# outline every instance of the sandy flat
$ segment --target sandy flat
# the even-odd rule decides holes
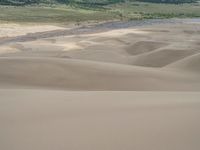
[[[0,39],[3,38],[13,37],[23,35],[29,34],[37,32],[41,32],[55,30],[64,29],[64,28],[52,25],[26,25],[18,24],[4,23],[2,24],[1,22],[0,27]]]

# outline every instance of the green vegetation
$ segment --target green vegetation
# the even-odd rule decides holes
[[[132,19],[155,18],[193,18],[200,17],[200,3],[194,3],[176,4],[167,4],[155,3],[137,2],[131,2],[133,3],[116,4],[111,6],[112,9],[116,11],[119,11],[123,17],[122,18]]]
[[[126,1],[122,0],[61,0],[38,0],[41,2],[35,4],[35,1],[39,1],[37,0],[17,0],[21,3],[26,1],[26,3],[33,3],[30,5],[15,6],[5,5],[0,5],[0,22],[4,21],[9,22],[19,22],[26,23],[24,22],[31,23],[35,22],[38,23],[63,23],[63,24],[71,22],[75,22],[79,24],[81,22],[95,21],[100,22],[98,21],[119,20],[128,20],[150,18],[171,18],[176,17],[180,18],[191,17],[200,17],[200,3],[196,2],[197,3],[172,4],[152,3],[145,2],[141,2],[133,0]],[[0,3],[7,1],[11,2],[11,0],[0,0]],[[17,2],[14,0],[12,0],[12,2]]]
[[[174,4],[172,3],[176,4],[187,3],[193,3],[198,1],[196,0],[137,0],[139,1],[146,2],[159,3],[171,3]]]
[[[99,6],[111,4],[116,3],[122,2],[126,2],[128,1],[130,2],[134,0],[0,0],[0,4],[9,5],[25,5],[35,3],[43,3],[50,4],[56,3],[71,4],[75,4],[91,6],[92,5],[99,5]],[[198,1],[196,0],[137,0],[140,1],[150,2],[161,3],[192,3]]]
[[[36,3],[40,3],[53,4],[57,3],[68,4],[77,4],[81,5],[79,4],[86,5],[105,5],[115,3],[122,2],[125,0],[0,0],[0,4],[9,5],[24,5]]]
[[[53,6],[53,7],[35,6],[18,7],[10,6],[0,6],[0,20],[4,21],[13,22],[23,23],[24,22],[35,23],[33,22],[40,23],[62,23],[77,22],[77,23],[85,21],[102,21],[111,20],[114,18],[119,18],[117,13],[106,11],[98,11],[88,10],[77,8],[75,9],[71,7],[65,6]]]

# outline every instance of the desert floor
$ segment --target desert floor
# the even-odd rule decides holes
[[[200,67],[200,24],[196,22],[186,22],[188,23],[165,24],[159,24],[121,29],[98,30],[98,32],[77,32],[72,27],[66,28],[53,25],[34,25],[0,24],[0,31],[0,149],[5,150],[117,150],[189,150],[200,150],[200,144]]]

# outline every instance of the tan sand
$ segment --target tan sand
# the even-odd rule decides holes
[[[193,55],[191,56],[186,58],[171,64],[168,66],[166,66],[166,70],[168,68],[172,69],[173,68],[182,70],[183,72],[186,71],[191,72],[189,73],[196,72],[198,75],[200,71],[200,65],[199,67],[200,61],[200,53],[195,54],[197,55]]]
[[[200,100],[199,102],[200,93],[180,92],[103,92],[70,92],[60,91],[38,90],[0,90],[1,99],[0,102],[0,149],[5,150],[56,150],[120,150],[134,150],[132,149],[147,150],[198,150],[200,147],[199,138],[200,140]]]
[[[148,91],[184,91],[200,91],[199,80],[199,76],[195,74],[193,75],[187,73],[181,74],[174,72],[170,72],[162,70],[157,70],[150,68],[146,68],[138,67],[127,65],[123,65],[111,63],[102,63],[97,62],[68,59],[48,58],[15,58],[17,57],[9,58],[4,58],[6,57],[0,59],[0,88],[10,87],[27,88],[43,88],[75,90],[125,90]]]
[[[34,26],[33,28],[10,25],[5,28],[0,28],[0,71],[0,150],[200,150],[200,92],[200,31],[199,24],[189,23],[188,24],[158,25],[108,31],[99,33],[55,36],[51,34],[66,30],[59,27]],[[52,35],[45,38],[38,37],[31,40],[30,36],[36,32]],[[7,37],[12,37],[13,41],[3,43]],[[16,42],[15,39],[23,35],[24,40]]]
[[[56,36],[52,35],[47,38],[38,38],[30,40],[18,42],[13,41],[0,45],[0,88],[34,88],[78,90],[123,90],[146,91],[200,91],[199,63],[200,45],[200,31],[199,24],[184,24],[171,24],[149,26],[143,27],[113,30],[98,33],[82,34]],[[49,27],[44,26],[44,33],[48,34]],[[52,27],[55,35],[58,33],[56,27]],[[11,30],[18,30],[21,26],[15,27]],[[38,26],[38,32],[41,32],[42,27]],[[35,30],[37,26],[33,26]],[[31,37],[27,36],[28,40]],[[59,32],[63,30],[61,28]]]
[[[29,34],[37,32],[41,32],[55,30],[64,29],[64,28],[52,25],[38,25],[34,24],[36,25],[31,24],[29,25],[16,24],[12,23],[14,24],[8,23],[10,24],[5,23],[1,23],[0,26],[0,38],[14,37],[17,36]]]

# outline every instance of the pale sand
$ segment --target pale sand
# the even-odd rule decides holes
[[[199,24],[189,23],[191,24],[158,25],[108,31],[99,33],[62,36],[32,39],[29,32],[39,32],[51,35],[46,27],[34,26],[33,30],[25,30],[21,27],[6,29],[1,28],[0,37],[0,42],[6,39],[5,35],[12,37],[11,41],[0,45],[0,150],[7,150],[120,150],[200,150],[200,92],[200,29]],[[26,40],[26,33],[31,40],[16,42],[15,37],[19,39],[22,34]],[[50,30],[60,31],[64,30],[53,26]],[[133,92],[110,92],[117,91],[131,91]],[[18,33],[13,36],[15,29]],[[101,92],[91,92],[96,90]]]
[[[17,24],[13,24],[9,23],[9,24],[6,23],[2,24],[1,22],[0,27],[0,39],[2,38],[13,37],[23,35],[29,34],[37,32],[41,32],[55,30],[65,29],[62,27],[60,27],[52,25],[35,25],[37,24],[33,25],[34,24],[27,25]]]
[[[192,24],[184,23],[186,24],[172,24],[156,25],[134,28],[122,29],[106,31],[98,33],[78,34],[72,34],[59,36],[61,29],[57,32],[56,27],[52,27],[53,33],[49,34],[50,37],[46,38],[39,37],[42,33],[33,39],[28,35],[26,40],[26,35],[21,42],[16,42],[15,37],[9,42],[0,44],[0,88],[38,88],[76,90],[123,90],[146,91],[200,91],[200,77],[199,73],[200,67],[199,63],[200,59],[199,55],[200,53],[200,29],[199,24],[190,23]],[[44,34],[48,35],[48,31],[44,25]],[[39,33],[42,29],[41,24],[38,28]],[[35,31],[36,27],[34,25],[33,32]],[[18,31],[19,26],[15,29]]]
[[[159,150],[196,150],[200,149],[200,100],[199,102],[200,93],[166,92],[70,92],[60,91],[38,90],[0,90],[1,99],[0,102],[0,149],[3,150],[76,150]]]
[[[47,58],[37,58],[33,57],[27,58],[20,57],[6,58],[5,57],[0,59],[0,88],[40,88],[55,89],[78,90],[124,90],[147,91],[200,91],[199,74],[192,74],[185,72],[184,74],[172,71],[170,72],[167,70],[158,70],[150,68],[145,68],[127,65],[116,64],[112,63],[102,63],[90,61],[86,61],[69,59]]]

